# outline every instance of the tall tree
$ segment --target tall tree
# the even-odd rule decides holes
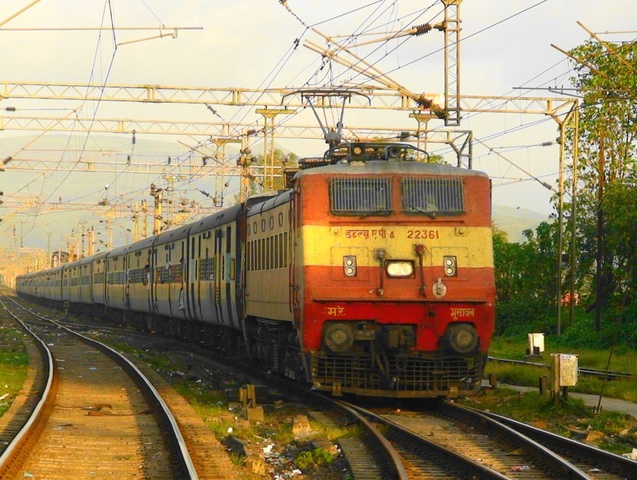
[[[498,309],[498,318],[497,325],[499,334],[505,330],[514,331],[522,330],[528,333],[534,329],[546,330],[553,327],[546,319],[553,319],[554,305],[550,300],[556,298],[556,283],[557,267],[554,261],[557,249],[558,235],[557,222],[544,222],[534,231],[526,229],[523,233],[525,241],[521,243],[509,243],[505,234],[494,227],[494,255]]]
[[[596,329],[599,330],[603,311],[616,300],[625,279],[614,267],[618,252],[616,238],[617,232],[609,227],[608,215],[618,206],[605,200],[606,194],[618,183],[624,182],[634,170],[637,145],[637,104],[635,97],[637,82],[637,42],[610,45],[595,41],[589,41],[569,52],[575,60],[575,75],[571,80],[582,96],[579,119],[578,210],[576,231],[579,256],[580,285],[591,279],[591,306],[596,312]],[[567,139],[567,150],[574,151],[573,136]]]

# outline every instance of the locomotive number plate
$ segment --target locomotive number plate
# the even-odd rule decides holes
[[[411,229],[407,231],[407,239],[440,239],[439,230],[429,229],[421,229],[415,230]]]

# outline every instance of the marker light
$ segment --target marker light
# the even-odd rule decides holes
[[[343,265],[344,273],[345,277],[355,277],[357,273],[357,267],[356,256],[350,255],[343,257]]]
[[[445,276],[452,277],[457,276],[457,257],[453,256],[443,256],[443,267]]]

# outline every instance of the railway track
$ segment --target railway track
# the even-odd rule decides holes
[[[335,422],[360,425],[362,436],[352,439],[340,439],[339,443],[349,462],[353,476],[356,480],[442,478],[454,479],[461,478],[499,479],[512,478],[537,479],[553,478],[576,479],[584,478],[599,479],[637,478],[636,462],[570,441],[571,445],[561,443],[561,438],[522,424],[515,426],[512,420],[449,404],[426,412],[386,410],[375,413],[351,404],[337,401],[265,375],[265,382],[275,388],[287,389],[289,398],[295,397],[308,406],[309,414],[323,422]],[[250,370],[244,365],[241,373],[258,376],[260,372],[256,369]],[[171,349],[169,340],[159,339],[163,349]],[[206,368],[203,358],[194,353],[200,368]],[[175,351],[184,350],[182,343],[176,342]],[[190,348],[187,355],[193,356],[194,349]],[[179,476],[168,476],[164,478],[183,478]],[[49,338],[49,343],[54,343],[55,338]]]
[[[498,415],[487,413],[446,402],[427,411],[388,411],[374,412],[351,405],[351,407],[370,420],[390,442],[392,448],[396,449],[409,479],[441,478],[494,479],[516,478],[531,479],[589,479],[602,480],[637,479],[637,462],[547,432]]]
[[[493,419],[538,442],[564,457],[584,470],[590,473],[594,479],[614,479],[618,478],[637,479],[637,462],[629,459],[552,433],[500,415],[489,412],[480,413]]]
[[[467,428],[468,419],[460,420],[451,414],[447,407],[442,406],[429,412],[376,413],[360,409],[360,413],[370,418],[400,452],[411,479],[443,478],[452,479],[504,479],[513,478],[536,479],[590,479],[586,473],[536,442],[495,422],[481,428]],[[477,413],[472,413],[474,422],[484,423],[484,419]]]
[[[42,363],[37,369],[41,374],[31,382],[29,395],[34,401],[25,402],[15,411],[7,413],[11,418],[2,432],[2,454],[0,458],[0,478],[7,479],[31,477],[53,479],[84,478],[182,478],[197,479],[198,475],[174,417],[151,383],[132,363],[108,347],[25,309],[19,315],[10,311],[17,309],[5,297],[2,301],[3,314],[10,314],[31,335],[38,346]]]

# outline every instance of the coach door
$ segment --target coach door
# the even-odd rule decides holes
[[[201,235],[188,237],[187,241],[189,245],[189,261],[187,262],[186,283],[186,291],[187,311],[189,319],[198,319],[196,304],[196,298],[195,291],[197,280],[198,263],[197,246],[200,245],[200,239]]]
[[[189,248],[189,239],[187,237],[181,241],[181,250],[180,263],[178,267],[179,277],[178,276],[179,282],[178,304],[177,311],[182,313],[184,317],[189,318],[190,316],[186,299],[187,294],[186,290],[189,279],[188,258]]]
[[[150,285],[150,290],[151,312],[157,313],[157,284],[159,283],[160,279],[156,270],[157,266],[158,259],[157,248],[153,246],[151,250],[151,258],[149,279]]]
[[[224,318],[222,308],[222,287],[224,282],[223,279],[223,259],[224,255],[223,248],[223,230],[220,228],[214,231],[215,236],[214,251],[214,300],[215,316],[217,320],[217,323],[224,324]]]

